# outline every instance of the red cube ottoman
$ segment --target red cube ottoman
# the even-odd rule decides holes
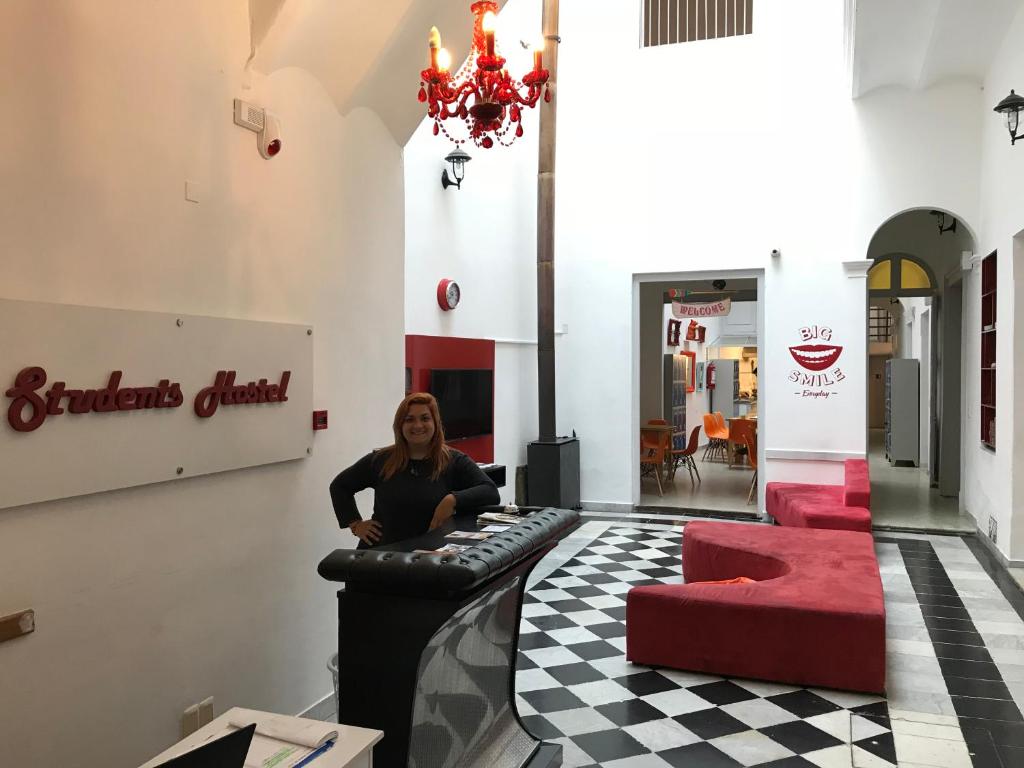
[[[839,486],[798,483],[768,482],[766,490],[766,510],[781,526],[819,528],[871,532],[870,495],[870,484],[867,461],[858,459],[847,459],[844,466],[845,477],[844,484]]]
[[[883,593],[872,537],[866,533],[733,523],[693,522],[686,525],[683,538],[683,584],[634,587],[627,595],[627,659],[636,663],[738,677],[877,693],[885,689],[885,614]],[[720,585],[692,583],[730,579],[741,576],[752,578],[756,583]]]

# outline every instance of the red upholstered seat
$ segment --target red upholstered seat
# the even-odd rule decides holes
[[[637,663],[732,676],[870,692],[883,692],[885,677],[885,613],[882,587],[871,535],[857,532],[694,521],[686,526],[683,538],[683,573],[687,582],[723,580],[745,575],[758,581],[752,584],[715,585],[694,583],[635,587],[627,594],[627,659]]]
[[[867,461],[848,459],[845,463],[845,481],[843,486],[822,485],[798,483],[767,483],[766,511],[782,526],[832,529],[871,532],[870,499],[870,484]]]

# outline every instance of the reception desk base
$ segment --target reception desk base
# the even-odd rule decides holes
[[[369,550],[337,550],[322,561],[319,570],[325,578],[346,583],[339,593],[339,721],[382,730],[385,736],[373,751],[376,764],[396,768],[554,768],[562,763],[562,746],[538,742],[522,724],[515,707],[514,684],[521,607],[529,573],[564,534],[578,525],[579,514],[570,510],[543,509],[457,554],[432,554],[452,531],[473,531],[477,526],[476,518],[456,519],[421,538]]]
[[[539,767],[561,765],[561,746],[553,745],[541,752],[539,742],[524,729],[516,712],[513,691],[519,615],[527,576],[546,548],[507,573],[482,594],[455,603],[442,599],[387,595],[341,590],[339,594],[339,721],[367,726],[372,723],[386,733],[374,752],[376,764],[422,768],[454,768],[458,766],[491,766],[495,768]]]

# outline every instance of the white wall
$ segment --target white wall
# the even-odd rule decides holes
[[[1018,301],[1022,260],[1015,258],[1014,237],[1024,229],[1024,150],[1020,142],[1013,147],[1001,119],[990,111],[1011,89],[1022,90],[1021,75],[1024,70],[1024,9],[1020,10],[1009,28],[985,81],[984,97],[978,111],[983,117],[981,163],[981,220],[977,253],[982,257],[998,250],[997,357],[997,447],[994,453],[981,447],[979,418],[980,378],[977,367],[980,356],[980,264],[966,277],[964,285],[964,337],[966,341],[964,360],[967,384],[965,403],[964,450],[965,510],[975,518],[982,531],[987,531],[989,515],[997,520],[999,529],[998,548],[1007,557],[1024,562],[1024,441],[1017,439],[1023,425],[1017,391],[1017,364],[1022,358],[1017,332],[1024,328],[1024,307]]]
[[[865,259],[872,235],[883,222],[900,211],[923,205],[949,208],[972,220],[977,218],[977,154],[980,98],[976,88],[955,82],[920,93],[882,89],[851,103],[843,56],[842,3],[766,0],[758,3],[753,36],[638,50],[636,5],[605,0],[568,0],[561,5],[562,36],[559,93],[558,305],[573,331],[559,349],[559,426],[584,435],[582,493],[584,500],[625,503],[634,502],[638,491],[632,460],[630,345],[633,332],[630,305],[631,281],[691,270],[764,269],[766,313],[760,383],[762,434],[776,457],[793,450],[860,453],[866,450],[865,282],[845,271],[842,262]],[[798,328],[811,324],[830,326],[844,350],[841,360],[847,379],[840,395],[827,404],[798,399],[785,381]],[[772,459],[762,470],[768,479],[833,479],[842,474],[837,465]],[[629,94],[615,107],[607,107],[607,93]],[[596,75],[595,62],[615,62]],[[597,367],[600,378],[579,374]],[[592,408],[593,402],[622,406]]]
[[[456,146],[443,136],[432,135],[432,122],[424,120],[405,147],[405,333],[410,334],[496,339],[495,388],[495,462],[506,465],[508,482],[501,492],[503,503],[514,500],[515,467],[526,463],[526,444],[538,438],[537,399],[536,227],[538,111],[525,109],[524,134],[512,147],[476,148],[471,141],[461,147],[473,157],[466,165],[462,188],[443,190],[440,181],[446,155]],[[540,4],[511,2],[499,13],[498,43],[512,73],[529,71],[533,56],[519,46],[518,39],[534,40],[540,27]],[[436,301],[436,285],[441,278],[455,279],[462,291],[461,304],[452,312],[442,312]],[[446,122],[449,132],[458,137],[465,135],[464,124],[451,120]],[[556,328],[563,322],[556,310]]]
[[[330,692],[325,660],[336,643],[336,588],[318,577],[315,565],[328,551],[354,541],[337,529],[326,489],[334,473],[370,448],[388,442],[394,406],[402,395],[403,331],[403,199],[400,151],[373,113],[357,109],[342,119],[318,83],[296,68],[254,78],[250,98],[273,109],[283,121],[284,152],[270,163],[258,157],[254,135],[231,124],[231,99],[242,92],[242,67],[250,51],[246,0],[123,3],[110,0],[54,5],[26,1],[0,4],[0,86],[9,116],[0,125],[0,142],[13,150],[0,156],[0,257],[4,298],[305,323],[315,326],[315,404],[331,411],[331,429],[316,435],[314,456],[306,460],[5,510],[0,515],[0,615],[31,607],[37,610],[37,632],[0,645],[0,736],[6,765],[99,766],[139,764],[177,739],[182,709],[212,694],[218,713],[234,704],[295,714]],[[200,204],[184,201],[185,179],[199,182]],[[0,433],[0,451],[10,449],[11,436]]]
[[[956,214],[963,234],[983,232],[982,207],[994,202],[985,219],[1012,220],[1022,192],[1011,171],[1022,152],[1012,153],[988,102],[1008,91],[1019,65],[1020,18],[1014,22],[984,93],[970,82],[951,80],[917,92],[890,86],[851,102],[843,46],[842,4],[797,0],[760,0],[752,36],[638,50],[637,5],[609,0],[563,1],[558,92],[557,320],[571,331],[558,340],[558,432],[577,431],[582,438],[582,487],[584,500],[629,506],[637,492],[633,452],[640,407],[628,405],[633,389],[633,280],[697,271],[764,269],[766,316],[760,383],[762,430],[776,457],[793,450],[854,454],[865,450],[864,281],[842,264],[877,255],[876,247],[902,251],[899,227],[879,228],[902,211],[937,208]],[[788,351],[798,327],[814,323],[831,326],[842,346],[848,384],[837,412],[793,399],[782,377],[792,363]],[[986,515],[994,492],[1008,511],[1010,498],[997,490],[992,456],[969,457],[967,505]],[[769,479],[835,479],[840,474],[833,461],[768,460],[761,472]],[[514,216],[532,240],[532,198],[487,224],[504,228]],[[423,267],[419,300],[429,305],[441,268],[432,262]],[[519,183],[519,167],[507,168],[492,195]],[[532,297],[533,274],[507,289]],[[428,200],[424,220],[436,227],[450,224],[432,215],[437,206]],[[409,331],[432,332],[418,327],[426,312],[410,311]],[[994,226],[1006,249],[1012,224]],[[608,106],[607,93],[629,94],[620,104]],[[977,432],[976,416],[964,429],[965,441]],[[985,185],[978,166],[985,134]],[[443,265],[447,255],[442,247],[429,255]],[[525,4],[511,0],[502,17]],[[410,233],[417,216],[410,196]],[[832,425],[826,432],[815,427],[824,418]],[[744,94],[743,109],[736,110],[736,93]],[[468,167],[469,185],[480,165]],[[964,366],[978,354],[968,348]]]

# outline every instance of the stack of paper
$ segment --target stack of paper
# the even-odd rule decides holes
[[[329,723],[287,717],[243,709],[236,712],[230,719],[231,727],[242,728],[256,722],[256,731],[245,762],[246,768],[292,768],[300,764],[314,753],[325,749],[338,738],[338,730]]]
[[[520,516],[501,512],[486,512],[478,515],[477,519],[481,521],[499,523],[516,524],[522,522],[525,518]]]
[[[445,535],[445,539],[459,539],[482,540],[486,539],[491,536],[491,533],[484,531],[457,531]]]

